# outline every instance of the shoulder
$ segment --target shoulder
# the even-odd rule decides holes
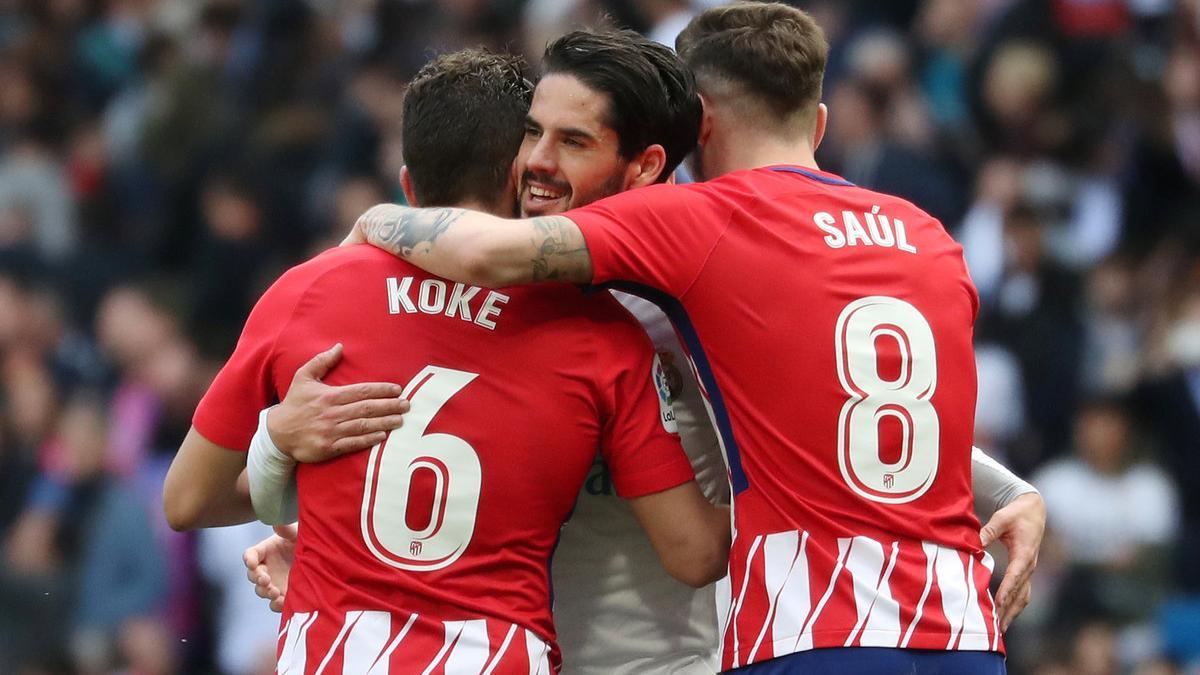
[[[389,267],[411,267],[401,260],[378,248],[367,244],[337,247],[323,252],[306,261],[291,267],[281,275],[277,283],[286,286],[302,286],[309,285],[321,279],[342,274],[357,274],[369,269]]]
[[[1152,462],[1144,461],[1132,466],[1128,473],[1128,480],[1134,484],[1152,489],[1152,491],[1167,490],[1173,490],[1173,482],[1169,475],[1160,467]]]
[[[648,207],[679,208],[710,200],[718,196],[722,191],[719,187],[707,182],[684,184],[657,184],[629,190],[600,199],[588,205],[564,212],[562,215],[578,222],[576,216],[586,217],[590,215],[618,211],[623,213],[640,214]]]
[[[294,305],[308,292],[317,286],[330,290],[343,286],[361,287],[361,280],[365,275],[390,271],[427,276],[418,269],[382,250],[366,244],[332,248],[286,270],[264,293],[259,303],[273,306]]]

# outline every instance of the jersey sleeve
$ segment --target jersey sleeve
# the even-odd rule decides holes
[[[608,357],[601,360],[604,422],[601,438],[601,452],[607,462],[617,493],[624,498],[635,498],[668,489],[694,479],[694,472],[675,431],[674,416],[670,406],[666,379],[651,343],[635,320],[621,308],[616,308],[624,314],[623,320],[605,335]]]
[[[709,255],[729,225],[732,211],[709,185],[693,184],[689,185],[657,185],[628,191],[563,214],[579,226],[585,239],[593,267],[593,283],[597,285],[620,282],[649,287],[680,299],[700,273]]]
[[[250,314],[233,354],[219,372],[200,402],[193,417],[193,425],[200,434],[217,445],[234,450],[247,450],[257,427],[259,411],[278,401],[274,375],[276,341],[293,315],[305,286],[297,283],[296,275],[285,274],[260,299]]]

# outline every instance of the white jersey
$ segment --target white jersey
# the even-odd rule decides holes
[[[598,458],[578,499],[573,515],[563,530],[553,561],[554,616],[566,675],[597,675],[712,674],[718,670],[715,595],[714,588],[692,589],[667,575],[627,503],[615,494],[603,462]],[[667,317],[656,306],[637,297],[614,291],[614,295],[642,324],[656,348],[669,381],[672,405],[681,439],[705,496],[716,503],[729,504],[729,487],[723,458],[697,385]]]

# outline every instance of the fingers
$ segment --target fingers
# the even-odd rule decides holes
[[[255,592],[258,597],[268,599],[272,598],[272,590],[277,595],[279,592],[278,588],[273,585],[270,580],[269,574],[263,568],[257,572],[254,580],[255,586]]]
[[[403,392],[403,386],[393,383],[359,383],[350,385],[335,387],[328,395],[327,401],[334,405],[342,405],[364,403],[372,403],[383,406],[381,414],[394,414],[407,412],[408,408],[407,400],[399,398]]]
[[[243,555],[243,562],[248,571],[252,570],[260,564],[261,557],[255,545],[244,550]]]
[[[1011,527],[1011,518],[1009,518],[1006,509],[1001,509],[996,512],[982,528],[980,532],[981,541],[981,545],[985,548],[989,546]]]
[[[1006,632],[1015,619],[1020,613],[1030,602],[1032,595],[1032,584],[1026,583],[1023,587],[1016,592],[1014,601],[1003,607],[1001,618],[1001,630]]]
[[[387,432],[380,431],[362,435],[340,439],[332,444],[331,449],[331,458],[372,448],[387,439]]]
[[[257,584],[257,580],[260,574],[260,569],[265,569],[261,564],[261,558],[253,547],[245,551],[243,557],[243,561],[246,568],[246,572],[247,580],[254,584]]]
[[[276,535],[290,542],[295,542],[298,532],[298,523],[293,523],[286,525],[277,525],[272,527]]]
[[[1014,550],[1000,587],[997,592],[997,599],[1002,617],[1007,617],[1010,623],[1029,601],[1032,574],[1035,564],[1034,554],[1028,551]]]
[[[341,343],[337,343],[331,348],[316,355],[302,366],[295,374],[295,380],[304,378],[318,380],[323,378],[341,358],[343,347]]]
[[[399,428],[403,423],[403,416],[399,414],[392,414],[387,416],[371,417],[355,416],[335,425],[333,432],[334,438],[340,438],[354,436],[360,436],[382,432],[388,432]]]
[[[285,602],[285,594],[279,594],[271,599],[269,605],[271,610],[277,613],[282,613]]]
[[[980,532],[981,546],[982,548],[986,548],[992,544],[998,537],[998,532],[990,520],[989,523],[983,526]]]

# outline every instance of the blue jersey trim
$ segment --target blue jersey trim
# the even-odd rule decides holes
[[[831,185],[856,187],[853,183],[840,178],[832,177],[823,175],[798,167],[775,167],[769,170],[780,172],[785,172],[798,174],[819,182]]]
[[[623,291],[643,298],[657,305],[670,319],[683,339],[686,347],[692,358],[712,408],[714,419],[725,449],[733,494],[739,494],[748,488],[749,484],[742,466],[739,446],[734,436],[731,423],[724,400],[707,357],[695,328],[681,302],[668,294],[651,287],[631,282],[604,283],[603,287]]]

